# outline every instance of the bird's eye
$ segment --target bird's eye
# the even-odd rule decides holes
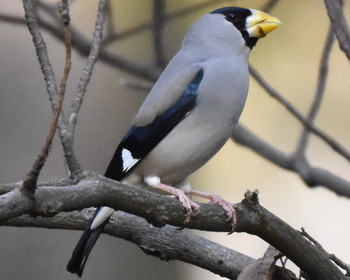
[[[233,23],[233,21],[234,23],[237,19],[236,15],[231,13],[227,13],[226,16],[226,20]]]

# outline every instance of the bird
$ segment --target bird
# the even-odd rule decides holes
[[[280,20],[259,10],[237,7],[222,7],[203,16],[191,25],[184,38],[181,48],[169,63],[160,76],[139,109],[127,133],[119,144],[105,173],[105,177],[133,185],[147,185],[175,195],[186,209],[185,223],[194,211],[199,211],[199,205],[189,198],[188,194],[198,195],[220,204],[225,210],[230,218],[234,215],[234,206],[218,196],[192,190],[187,178],[215,155],[230,137],[244,107],[249,87],[249,54],[259,39],[275,29],[281,24]],[[66,270],[81,277],[89,255],[103,229],[114,210],[105,206],[97,208],[75,248]]]

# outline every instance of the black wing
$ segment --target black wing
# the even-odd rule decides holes
[[[169,132],[184,118],[188,115],[195,106],[198,92],[199,85],[203,78],[204,73],[203,69],[199,70],[194,78],[183,93],[180,99],[175,104],[162,114],[155,118],[151,124],[140,127],[132,127],[123,139],[119,145],[106,171],[105,176],[112,179],[120,181],[125,176],[159,143],[164,139]]]

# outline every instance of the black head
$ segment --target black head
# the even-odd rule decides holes
[[[246,29],[247,23],[246,24],[246,19],[253,14],[251,10],[249,9],[238,7],[225,7],[213,11],[212,14],[222,14],[224,15],[226,20],[234,25],[241,33],[244,39],[247,46],[252,49],[255,46],[258,39],[257,37],[251,37]]]

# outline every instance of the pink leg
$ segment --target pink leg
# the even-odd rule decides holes
[[[239,208],[236,205],[222,198],[218,195],[215,195],[208,193],[195,190],[192,190],[188,193],[195,196],[196,196],[205,198],[209,200],[214,203],[218,204],[223,207],[223,208],[226,212],[228,216],[227,222],[228,221],[232,219],[233,225],[235,225],[237,224],[237,220],[235,208]]]
[[[165,184],[159,183],[155,185],[152,186],[156,188],[172,194],[176,196],[182,204],[186,210],[187,212],[185,216],[185,218],[184,223],[188,223],[193,212],[192,207],[194,210],[194,212],[198,212],[198,211],[200,207],[197,203],[193,202],[185,193],[183,190],[175,188]]]

